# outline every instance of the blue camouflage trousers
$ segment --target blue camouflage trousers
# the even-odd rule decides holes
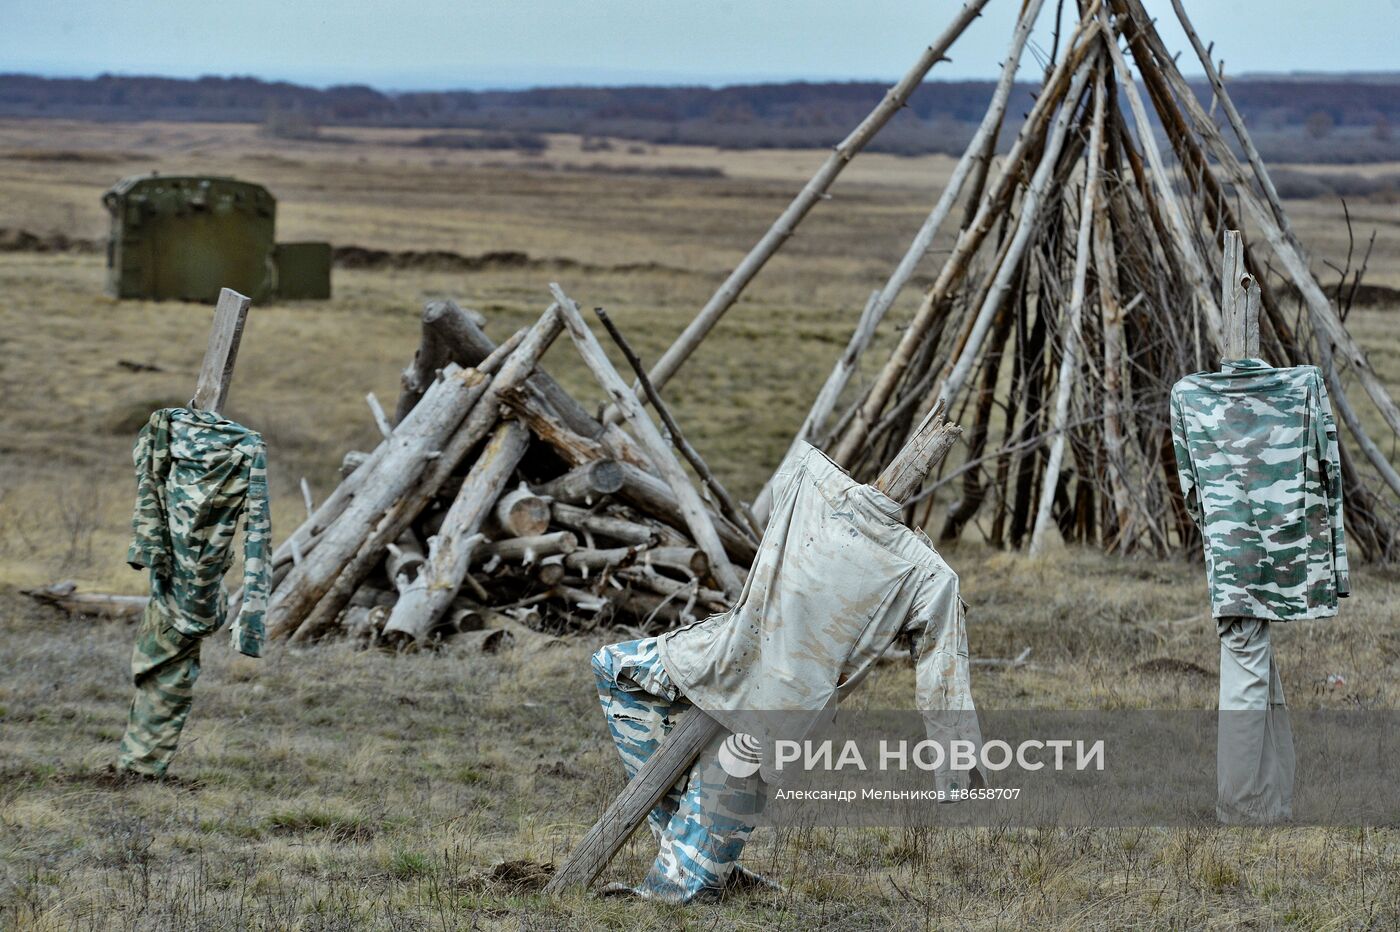
[[[719,764],[718,749],[723,734],[695,762],[687,776],[670,789],[648,816],[648,825],[660,851],[637,892],[642,897],[672,903],[687,903],[705,891],[723,890],[753,829],[753,822],[766,800],[759,776],[736,778],[726,773]],[[629,780],[647,761],[691,703],[678,691],[660,660],[657,638],[652,637],[605,646],[593,655],[592,663],[603,711]]]

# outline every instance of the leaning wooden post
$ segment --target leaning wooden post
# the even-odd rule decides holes
[[[191,407],[219,414],[226,401],[247,315],[251,302],[249,298],[231,289],[222,288],[217,302],[209,341],[199,375]]]
[[[743,585],[729,561],[723,544],[699,494],[658,429],[651,421],[629,386],[609,361],[601,345],[587,327],[576,305],[556,283],[550,286],[560,308],[563,323],[585,363],[626,421],[630,423],[658,471],[674,493],[685,521],[700,548],[710,560],[712,571],[729,599],[737,598]]]
[[[222,288],[215,309],[209,339],[189,407],[220,415],[227,398],[251,299],[229,288]],[[242,586],[234,592],[229,601],[229,617],[235,617],[242,600]]]
[[[692,708],[680,716],[669,734],[575,848],[544,889],[547,893],[558,894],[575,886],[585,887],[592,883],[667,790],[683,778],[698,757],[722,730],[722,726],[699,708]],[[962,433],[961,427],[943,420],[944,405],[940,402],[924,419],[912,436],[872,485],[901,504],[917,491],[927,475],[940,463]]]
[[[688,462],[714,497],[722,513],[741,530],[749,534],[755,544],[763,534],[756,522],[732,496],[715,476],[693,445],[687,440],[666,404],[650,381],[639,357],[621,332],[602,308],[595,308],[596,314],[632,368],[645,397],[651,404],[676,449]]]

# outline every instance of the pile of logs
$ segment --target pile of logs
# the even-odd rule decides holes
[[[336,633],[393,646],[426,644],[451,633],[479,630],[490,613],[504,613],[538,631],[561,633],[617,624],[652,633],[723,609],[738,593],[760,536],[755,521],[723,488],[685,439],[621,334],[598,312],[634,369],[663,427],[655,425],[562,289],[552,285],[555,299],[535,324],[497,346],[485,333],[481,317],[450,302],[430,302],[423,316],[421,345],[406,371],[393,425],[373,401],[384,438],[375,450],[345,455],[340,485],[308,517],[274,552],[267,620],[269,639],[301,643]],[[541,356],[565,332],[609,397],[611,418],[595,418],[540,366]]]

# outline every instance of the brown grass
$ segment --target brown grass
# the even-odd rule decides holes
[[[329,646],[246,662],[211,640],[189,734],[176,765],[183,785],[115,787],[103,774],[123,722],[130,627],[56,618],[14,590],[68,576],[91,588],[142,592],[145,580],[125,567],[132,436],[152,407],[187,399],[206,335],[208,308],[106,299],[100,255],[0,254],[0,921],[0,928],[606,928],[1277,927],[1390,927],[1400,922],[1400,834],[1364,829],[759,832],[746,862],[783,880],[789,892],[685,910],[580,898],[548,903],[487,870],[501,860],[557,861],[621,782],[588,682],[586,641],[548,653],[395,657]],[[724,153],[682,146],[583,154],[577,139],[551,140],[550,159],[721,168],[725,178],[667,178],[483,167],[501,153],[438,152],[378,144],[395,131],[363,132],[355,145],[264,140],[251,127],[0,122],[0,186],[6,226],[92,238],[105,233],[100,191],[127,171],[221,171],[268,183],[280,198],[279,239],[320,238],[384,249],[517,250],[591,265],[558,274],[581,303],[606,305],[647,359],[654,359],[776,213],[823,153]],[[741,494],[752,494],[772,468],[863,303],[930,202],[949,160],[875,157],[859,161],[667,392],[700,449]],[[1178,672],[1186,662],[1214,672],[1214,645],[1198,566],[1120,561],[1064,550],[1038,562],[966,543],[946,553],[964,577],[975,656],[1011,656],[1031,646],[1033,667],[973,675],[976,698],[984,708],[1210,708],[1214,680]],[[333,301],[258,306],[248,326],[229,413],[265,432],[272,452],[275,527],[284,534],[300,516],[299,476],[325,496],[342,452],[373,442],[365,391],[392,405],[423,299],[450,294],[484,311],[498,339],[532,319],[549,299],[538,269],[468,273],[337,269]],[[1293,626],[1279,636],[1286,688],[1297,706],[1397,706],[1392,671],[1400,657],[1399,581],[1393,572],[1363,571],[1339,622]],[[1352,327],[1389,383],[1400,387],[1400,350],[1391,309],[1356,313]],[[1341,259],[1335,204],[1300,204],[1294,219],[1318,258]],[[1373,280],[1400,286],[1395,206],[1365,205],[1365,222],[1381,225]],[[909,706],[911,673],[892,667],[857,698],[870,708]],[[574,391],[598,399],[572,354],[556,349],[546,363]],[[635,841],[608,876],[637,879],[651,853]],[[1346,675],[1347,696],[1314,688],[1330,672]],[[122,359],[159,366],[158,372],[129,372]]]
[[[500,861],[557,862],[622,781],[589,681],[587,655],[598,639],[533,653],[402,656],[358,652],[341,643],[304,651],[279,650],[257,663],[231,655],[221,637],[207,643],[199,697],[177,764],[180,785],[114,787],[103,772],[119,733],[129,688],[122,671],[133,629],[121,624],[64,620],[13,595],[0,597],[0,715],[5,753],[0,782],[0,926],[26,928],[569,928],[1020,928],[1032,923],[1055,927],[1388,927],[1400,919],[1400,834],[1366,829],[863,830],[758,831],[744,861],[787,885],[784,895],[754,895],[683,910],[575,896],[553,904],[489,872]],[[1162,656],[1214,669],[1214,640],[1196,567],[1137,565],[1079,553],[1040,561],[962,549],[974,655],[1005,656],[1031,646],[1033,667],[975,674],[976,700],[985,708],[1201,708],[1213,702],[1214,680],[1181,673],[1134,674],[1133,667]],[[1278,635],[1285,687],[1296,707],[1393,707],[1400,697],[1389,673],[1400,654],[1400,628],[1388,607],[1400,594],[1400,577],[1366,572],[1343,622],[1293,626]],[[868,708],[907,708],[914,692],[911,670],[890,666],[856,698]],[[636,880],[652,855],[645,840],[635,840],[604,879]],[[1316,688],[1330,671],[1347,676],[1347,695]]]

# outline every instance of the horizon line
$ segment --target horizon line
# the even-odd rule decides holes
[[[894,83],[899,76],[845,76],[801,74],[764,74],[694,75],[660,72],[617,73],[610,79],[596,74],[530,81],[522,78],[466,80],[459,84],[421,84],[365,79],[329,79],[312,77],[264,76],[248,73],[167,74],[154,71],[103,69],[81,73],[48,71],[40,69],[4,69],[0,75],[59,80],[97,80],[104,77],[196,81],[209,78],[226,80],[249,79],[269,83],[286,83],[323,92],[338,87],[363,86],[387,95],[469,92],[476,93],[509,92],[568,87],[605,88],[649,87],[722,89],[753,85]],[[1338,70],[1298,69],[1286,71],[1253,71],[1225,77],[1228,81],[1319,79],[1365,83],[1385,78],[1384,83],[1400,83],[1400,70]],[[953,78],[926,77],[923,84],[993,83],[996,75]],[[1184,73],[1186,80],[1206,80],[1205,74]],[[1038,84],[1032,76],[1016,83]]]

